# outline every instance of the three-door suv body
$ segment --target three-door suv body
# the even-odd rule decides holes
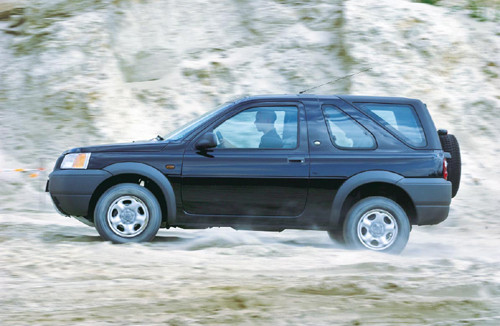
[[[63,153],[49,177],[47,188],[58,211],[95,227],[103,239],[119,243],[150,241],[161,227],[201,228],[225,226],[241,229],[279,231],[286,229],[303,229],[326,230],[332,238],[351,247],[398,253],[406,246],[412,225],[437,224],[447,218],[452,197],[457,193],[460,177],[460,154],[456,139],[443,130],[437,131],[425,104],[416,99],[384,97],[295,95],[246,97],[226,104],[167,136],[143,142],[74,148]]]

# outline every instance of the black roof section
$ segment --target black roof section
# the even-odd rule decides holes
[[[269,95],[260,95],[248,96],[242,97],[234,101],[235,103],[248,101],[255,100],[288,100],[286,99],[294,100],[307,99],[311,100],[318,99],[342,99],[348,102],[354,103],[357,102],[365,102],[388,103],[411,103],[413,102],[418,103],[422,103],[420,100],[416,99],[401,97],[368,96],[358,95],[327,95],[305,94],[271,94]]]

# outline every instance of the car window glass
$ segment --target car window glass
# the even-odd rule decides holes
[[[298,111],[297,107],[288,107],[257,107],[245,110],[228,119],[213,130],[217,137],[218,144],[217,148],[277,149],[288,148],[297,148],[298,122]]]
[[[404,141],[410,145],[417,147],[422,147],[426,145],[426,140],[421,123],[412,106],[401,104],[390,104],[368,103],[356,103],[361,109]]]
[[[212,118],[228,107],[233,102],[226,102],[215,109],[206,113],[176,130],[173,131],[169,134],[162,138],[169,140],[178,140],[182,139],[188,135],[195,130],[204,123]]]
[[[329,105],[323,106],[323,111],[332,142],[337,147],[345,149],[371,149],[375,147],[375,141],[372,135],[358,123],[349,116],[335,106]]]

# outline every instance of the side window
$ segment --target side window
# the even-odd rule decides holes
[[[399,104],[360,103],[354,103],[366,113],[404,141],[410,145],[417,147],[423,147],[427,144],[421,123],[413,107],[409,105]]]
[[[374,149],[376,145],[374,138],[367,130],[345,113],[333,105],[323,105],[323,112],[332,141],[335,146],[344,149]]]
[[[292,106],[278,107],[256,107],[243,111],[228,119],[214,129],[218,142],[217,148],[271,149],[291,149],[297,147],[298,129],[298,108]]]

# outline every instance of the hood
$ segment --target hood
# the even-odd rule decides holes
[[[127,143],[107,144],[103,145],[89,146],[74,148],[67,151],[62,154],[72,153],[91,152],[89,153],[110,152],[156,152],[161,150],[168,145],[169,142],[165,141],[139,141],[137,142]]]

